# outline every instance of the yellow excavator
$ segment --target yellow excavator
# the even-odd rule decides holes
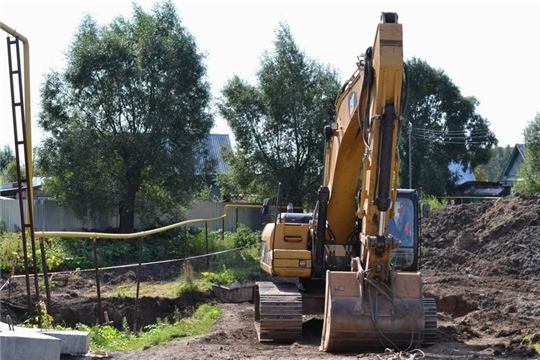
[[[325,142],[324,177],[313,213],[296,213],[289,209],[283,213],[276,213],[274,221],[267,223],[263,229],[260,265],[264,271],[275,277],[277,281],[259,282],[255,288],[255,324],[260,341],[293,341],[301,339],[303,315],[324,314],[320,350],[334,352],[389,348],[404,351],[435,343],[437,327],[435,299],[423,296],[421,275],[419,271],[420,246],[419,225],[419,197],[415,190],[398,188],[399,159],[398,143],[406,94],[406,77],[403,59],[402,27],[396,13],[382,13],[373,44],[359,59],[355,73],[342,87],[336,101],[336,120],[324,128]],[[268,211],[269,201],[263,203],[263,213]]]

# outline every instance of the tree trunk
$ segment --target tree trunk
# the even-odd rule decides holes
[[[119,211],[120,222],[119,227],[119,233],[130,233],[134,232],[134,207],[136,196],[139,186],[139,184],[127,184],[125,188],[124,201],[120,204]]]

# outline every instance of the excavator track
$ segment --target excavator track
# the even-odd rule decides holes
[[[255,308],[255,325],[259,341],[292,342],[302,339],[302,298],[296,284],[286,283],[258,282],[256,287],[254,296]]]
[[[424,310],[424,335],[422,345],[427,346],[434,345],[437,341],[437,315],[436,302],[434,298],[430,297],[424,297],[422,301]]]

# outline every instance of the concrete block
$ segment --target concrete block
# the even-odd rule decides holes
[[[227,303],[235,303],[251,301],[253,300],[253,296],[254,288],[255,284],[250,283],[244,284],[234,283],[228,286],[213,284],[213,291],[215,296],[221,301]]]
[[[0,360],[59,360],[61,354],[72,355],[83,355],[87,353],[89,349],[90,336],[89,332],[79,331],[45,330],[28,328],[16,326],[14,331],[9,330],[9,325],[0,321]]]
[[[0,330],[0,359],[5,360],[17,360],[21,359],[30,360],[59,360],[61,355],[61,340],[42,334],[31,331],[17,331],[18,327],[15,331]]]
[[[90,336],[89,332],[80,331],[44,330],[39,333],[41,333],[61,340],[61,353],[64,354],[77,355],[86,354],[89,349]]]

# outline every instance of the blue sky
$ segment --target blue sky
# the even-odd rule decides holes
[[[184,24],[195,38],[200,50],[206,54],[205,62],[213,94],[216,98],[228,78],[235,74],[252,82],[263,51],[272,49],[278,22],[287,22],[298,45],[310,57],[335,68],[340,72],[343,81],[351,76],[355,69],[357,57],[373,43],[376,27],[382,11],[397,12],[403,26],[405,59],[416,57],[426,61],[431,67],[443,69],[465,96],[475,96],[480,103],[476,112],[488,119],[501,147],[523,142],[523,130],[527,124],[540,110],[540,2],[455,1],[405,2],[355,1],[174,1]],[[28,38],[30,43],[32,123],[33,146],[37,146],[44,136],[36,124],[39,111],[39,90],[44,74],[52,69],[63,70],[64,55],[85,12],[91,15],[101,24],[107,24],[116,16],[131,17],[131,1],[83,1],[79,0],[49,1],[1,0],[0,5],[0,20]],[[9,143],[13,149],[13,137],[6,44],[0,45],[0,146]],[[226,123],[216,116],[215,133],[231,133]],[[138,1],[144,9],[150,9],[154,2]]]

